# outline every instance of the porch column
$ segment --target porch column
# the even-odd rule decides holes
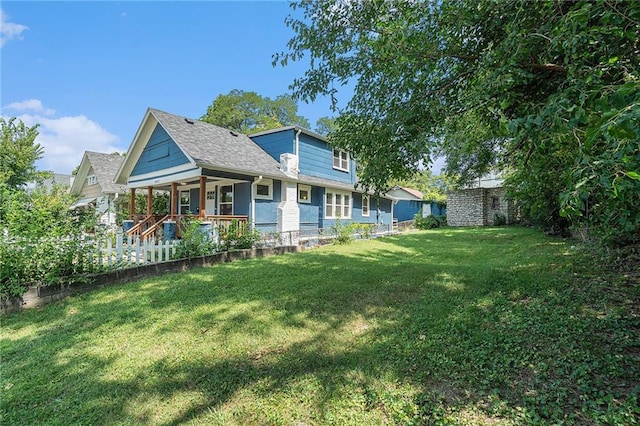
[[[135,214],[135,199],[136,189],[131,187],[130,191],[130,195],[129,212],[130,219],[133,219]]]
[[[200,176],[200,180],[199,201],[199,216],[200,218],[204,218],[206,214],[205,210],[206,204],[205,206],[206,200],[206,184],[207,180],[206,176]]]
[[[152,214],[152,210],[153,192],[152,194],[153,187],[149,186],[148,188],[147,195],[147,216],[149,216]]]
[[[172,182],[171,187],[170,208],[170,214],[172,217],[176,215],[177,215],[177,182]]]

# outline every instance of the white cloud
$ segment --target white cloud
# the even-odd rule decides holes
[[[41,101],[32,99],[27,101],[19,102],[7,106],[3,108],[17,110],[15,106],[32,105],[31,113],[20,114],[16,117],[30,127],[39,123],[38,130],[39,134],[35,141],[44,147],[44,157],[36,163],[39,170],[49,170],[59,173],[69,173],[80,164],[84,151],[92,151],[109,153],[124,150],[118,144],[119,138],[101,126],[84,115],[56,117],[46,116],[45,112],[50,112],[54,111],[43,106]]]
[[[37,99],[31,99],[23,101],[11,103],[3,108],[18,112],[25,112],[29,111],[31,112],[43,114],[48,116],[55,114],[55,110],[44,107],[41,101]]]
[[[21,24],[19,24],[6,21],[8,18],[0,8],[0,47],[3,47],[9,40],[17,38],[17,39],[21,39],[21,34],[26,30],[30,28],[26,26]]]

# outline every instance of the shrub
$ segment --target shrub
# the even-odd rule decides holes
[[[229,226],[219,228],[220,245],[222,250],[227,251],[234,249],[248,249],[253,247],[256,242],[260,240],[260,233],[255,229],[250,229],[246,223],[242,223],[234,219]]]
[[[502,214],[496,213],[494,216],[494,226],[502,226],[507,224],[506,216]]]
[[[335,242],[338,244],[348,244],[353,241],[354,224],[345,224],[338,218],[335,222],[333,229],[336,236]]]
[[[186,258],[190,259],[196,257],[213,254],[215,251],[215,243],[209,234],[205,232],[201,229],[201,223],[196,219],[188,218],[185,222],[181,238],[176,248],[174,258]]]
[[[424,230],[425,229],[432,229],[441,227],[446,225],[446,216],[440,216],[430,215],[426,217],[422,217],[420,212],[415,215],[415,220],[416,228]]]
[[[52,191],[40,190],[29,192],[21,190],[10,190],[5,186],[0,185],[0,241],[0,295],[3,299],[22,296],[30,285],[43,286],[58,284],[70,284],[85,281],[88,274],[101,270],[102,266],[97,264],[93,243],[84,239],[83,232],[89,223],[93,223],[93,216],[80,212],[70,212],[69,207],[74,200],[63,187],[54,187]]]

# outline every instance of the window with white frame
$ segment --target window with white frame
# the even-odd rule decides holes
[[[190,209],[190,191],[188,190],[181,190],[180,193],[180,214],[188,214]]]
[[[220,215],[233,215],[233,195],[234,197],[233,189],[233,185],[226,185],[220,187],[219,208],[218,210]]]
[[[311,203],[311,186],[307,185],[298,185],[298,202],[303,203]]]
[[[90,175],[86,177],[87,185],[93,185],[97,184],[97,179],[96,175]]]
[[[351,193],[336,191],[328,189],[326,193],[325,202],[325,218],[329,219],[334,218],[338,218],[351,219]]]
[[[369,217],[370,215],[370,196],[366,194],[362,194],[362,216],[365,217]]]
[[[333,168],[343,171],[349,171],[349,154],[345,151],[333,148]]]
[[[272,179],[263,179],[254,186],[254,195],[255,199],[259,199],[272,200],[273,198],[273,183]]]

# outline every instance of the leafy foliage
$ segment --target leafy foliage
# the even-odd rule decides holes
[[[439,228],[447,225],[446,216],[429,215],[425,217],[422,216],[422,210],[414,216],[415,224],[416,228],[422,230]]]
[[[40,172],[36,170],[35,162],[43,156],[44,150],[40,144],[35,142],[38,132],[37,130],[38,126],[28,127],[21,121],[14,117],[7,120],[0,116],[0,124],[2,135],[0,142],[0,184],[5,184],[11,189],[23,188],[27,183],[42,180],[48,176],[49,172]]]
[[[183,232],[175,251],[174,258],[178,259],[185,258],[191,259],[191,258],[213,254],[215,251],[216,245],[210,234],[204,231],[201,226],[201,221],[191,217],[185,219]]]
[[[220,227],[219,229],[220,245],[222,250],[227,251],[235,249],[248,249],[253,247],[256,242],[260,240],[260,235],[257,229],[249,229],[248,225],[240,222],[236,220],[232,220],[231,224],[225,227]]]
[[[454,179],[444,174],[434,175],[428,170],[422,170],[409,178],[391,182],[390,186],[396,185],[402,187],[407,187],[416,189],[423,193],[424,199],[434,201],[441,204],[446,204],[447,196],[447,191],[454,189],[455,186]]]
[[[93,254],[93,248],[86,244],[84,233],[86,229],[92,227],[94,217],[81,211],[73,212],[68,209],[75,199],[62,187],[54,186],[51,192],[41,189],[30,192],[19,190],[10,190],[6,185],[0,184],[0,252],[0,295],[2,299],[23,295],[29,285],[44,286],[63,283],[68,284],[82,281],[88,273],[97,272],[100,268],[96,263]]]
[[[152,202],[152,213],[158,215],[169,214],[170,198],[170,194],[166,191],[154,191]],[[118,198],[118,208],[117,219],[118,223],[122,223],[122,220],[129,219],[129,208],[131,197],[130,191]],[[141,215],[145,215],[147,211],[147,194],[139,193],[135,193],[135,214]]]
[[[326,117],[321,117],[316,121],[316,125],[315,129],[316,133],[317,133],[326,137],[327,136],[336,129],[336,118],[328,117],[324,116]]]
[[[291,125],[297,125],[308,129],[309,123],[307,119],[297,114],[298,107],[296,101],[289,95],[281,95],[273,99],[261,96],[255,92],[247,92],[235,89],[225,95],[219,95],[207,109],[206,113],[200,120],[219,126],[243,133],[254,133]]]
[[[286,65],[290,61],[309,60],[309,70],[293,82],[294,96],[308,101],[325,94],[333,98],[333,107],[341,113],[331,137],[333,143],[352,152],[362,167],[358,176],[368,187],[385,188],[389,180],[407,179],[435,154],[446,154],[448,173],[459,177],[462,183],[498,167],[506,173],[507,190],[521,203],[523,217],[531,223],[562,232],[572,226],[592,228],[604,241],[640,242],[640,203],[636,202],[640,187],[640,117],[640,4],[627,1],[539,1],[448,0],[432,3],[402,1],[338,2],[323,0],[296,2],[286,22],[297,34],[288,42],[288,51],[274,55],[274,64]],[[355,81],[354,97],[344,106],[339,106],[337,86]]]

